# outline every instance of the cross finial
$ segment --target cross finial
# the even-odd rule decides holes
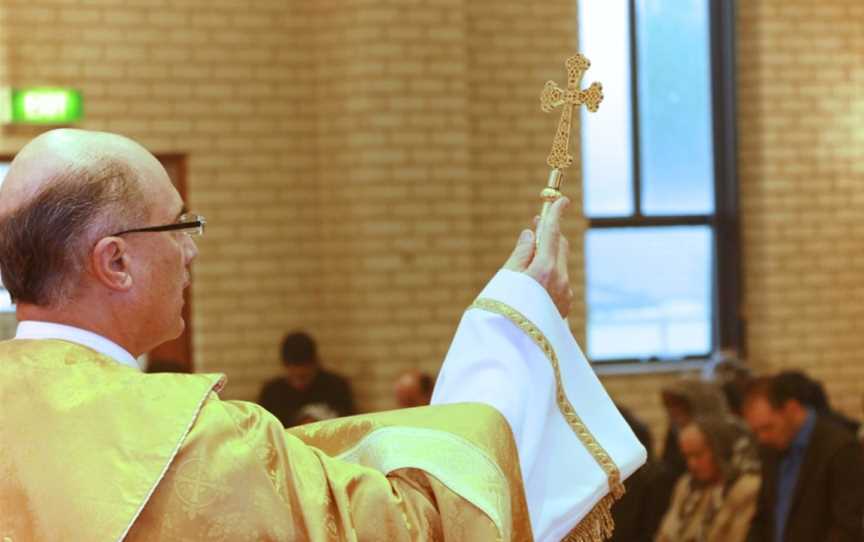
[[[569,153],[569,141],[571,129],[573,107],[584,104],[592,112],[596,112],[603,97],[601,84],[597,82],[592,83],[588,89],[580,90],[581,79],[591,64],[586,57],[578,53],[565,61],[568,77],[568,82],[566,91],[557,86],[554,81],[547,81],[540,97],[542,112],[552,112],[556,106],[563,106],[562,112],[553,142],[552,149],[547,159],[547,164],[551,167],[559,170],[567,167],[572,163],[573,157]]]

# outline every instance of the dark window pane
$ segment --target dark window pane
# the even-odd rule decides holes
[[[628,17],[628,2],[624,0],[605,0],[578,3],[580,21],[587,21],[579,29],[580,50],[592,63],[581,84],[585,89],[593,80],[603,83],[604,100],[596,113],[588,113],[582,108],[581,153],[584,191],[584,213],[594,218],[634,214],[633,197],[631,86]]]
[[[714,212],[713,171],[708,0],[638,0],[636,13],[637,29],[639,124],[642,194],[642,212],[647,215],[710,214]]]
[[[660,357],[664,358],[708,354],[712,347],[712,256],[713,234],[709,226],[658,227],[591,229],[586,235],[588,330],[588,356],[595,361],[614,359]]]

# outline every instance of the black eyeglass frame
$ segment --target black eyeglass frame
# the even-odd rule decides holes
[[[197,229],[198,231],[194,233],[187,232],[187,234],[199,236],[203,234],[206,223],[205,217],[195,214],[185,214],[180,217],[180,221],[185,218],[194,219],[170,224],[149,227],[130,229],[111,234],[110,236],[117,236],[132,233],[161,232],[165,231],[188,230]]]

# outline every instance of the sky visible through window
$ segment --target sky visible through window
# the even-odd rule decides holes
[[[704,0],[671,1],[641,0],[637,20],[637,44],[639,67],[639,116],[643,195],[643,213],[648,215],[711,214],[714,209],[714,200],[709,39],[708,2]]]
[[[711,215],[714,211],[714,184],[708,0],[636,0],[636,83],[632,79],[628,0],[579,3],[580,49],[592,62],[582,86],[601,80],[605,98],[597,114],[582,112],[582,152],[585,214],[594,219],[664,216]],[[713,344],[713,229],[708,225],[591,228],[586,235],[587,323],[587,355],[594,361],[625,359],[671,359],[709,354]],[[634,160],[637,152],[640,160],[640,209],[634,209]],[[638,101],[638,138],[633,138],[633,83]]]
[[[671,358],[710,353],[711,341],[712,230],[706,226],[683,226],[677,227],[591,229],[586,236],[586,255],[589,317],[588,336],[589,352],[594,360],[656,357]]]

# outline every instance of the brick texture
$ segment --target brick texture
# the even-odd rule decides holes
[[[0,61],[0,72],[15,86],[52,84],[80,88],[85,95],[85,128],[121,132],[138,140],[156,153],[187,153],[190,207],[207,216],[212,226],[199,244],[201,255],[194,268],[193,341],[197,369],[227,372],[231,381],[229,396],[254,398],[261,380],[276,371],[277,345],[284,330],[309,325],[315,331],[314,309],[320,305],[322,261],[317,252],[319,190],[315,178],[316,88],[304,46],[310,33],[305,14],[281,1],[195,1],[173,2],[90,0],[46,0],[35,2],[3,0],[0,36],[6,54]],[[0,138],[0,153],[13,153],[40,130],[32,127],[5,127]]]
[[[157,152],[187,153],[190,204],[211,221],[194,272],[193,346],[198,370],[227,372],[230,397],[254,398],[262,381],[277,372],[278,341],[284,331],[303,327],[319,338],[325,363],[351,377],[362,409],[391,408],[390,383],[395,374],[407,366],[436,370],[463,309],[506,257],[521,227],[530,223],[547,172],[545,160],[558,117],[540,113],[538,94],[547,79],[564,82],[563,60],[576,45],[574,2],[526,3],[479,1],[321,0],[317,2],[186,0],[179,2],[147,0],[0,0],[0,83],[20,86],[50,84],[82,88],[88,111],[83,127],[124,132]],[[854,223],[862,205],[864,94],[864,14],[857,0],[819,2],[766,0],[739,3],[739,116],[747,334],[752,363],[761,371],[797,365],[825,380],[837,406],[856,416],[864,386],[864,366],[855,358],[864,340],[857,321],[864,296],[863,259],[855,255],[864,234]],[[605,376],[611,395],[651,422],[659,440],[664,421],[657,390],[677,374]],[[574,202],[566,228],[574,250],[570,269],[578,302],[570,321],[578,338],[584,338],[584,283],[578,163],[564,185]],[[6,126],[0,134],[0,153],[13,153],[39,129]]]
[[[758,2],[740,2],[738,23],[739,149],[746,299],[744,308],[748,323],[749,359],[756,368],[767,371],[785,368],[803,368],[825,382],[835,407],[859,418],[864,387],[864,364],[860,358],[864,347],[864,259],[859,255],[864,244],[864,230],[859,223],[864,210],[864,44],[864,4],[856,0],[821,2],[767,0]]]

